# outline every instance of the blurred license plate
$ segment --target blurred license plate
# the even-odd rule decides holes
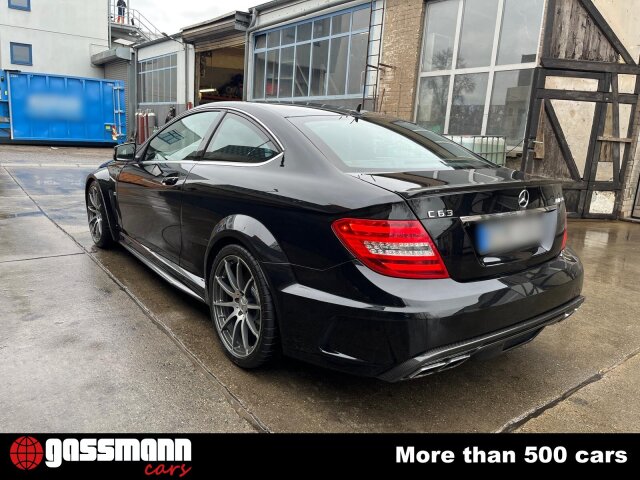
[[[476,248],[479,254],[498,253],[513,251],[519,248],[530,246],[540,245],[543,241],[544,229],[543,216],[531,216],[524,218],[516,218],[501,220],[488,221],[477,225],[476,230]]]

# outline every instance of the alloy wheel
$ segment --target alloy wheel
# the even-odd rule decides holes
[[[213,296],[212,304],[216,326],[227,349],[231,354],[239,358],[244,358],[250,355],[255,349],[260,339],[262,320],[261,315],[262,311],[257,287],[254,276],[247,264],[239,257],[235,255],[228,255],[219,262],[214,273]]]
[[[97,243],[101,240],[103,228],[103,219],[101,207],[101,198],[97,188],[94,184],[89,190],[87,206],[87,210],[90,230],[93,240]]]

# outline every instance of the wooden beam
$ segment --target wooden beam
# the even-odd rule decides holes
[[[588,187],[588,182],[584,181],[579,181],[575,182],[569,180],[559,179],[563,186],[563,190],[586,190]]]
[[[627,147],[623,157],[620,172],[620,180],[619,182],[623,189],[625,187],[628,171],[628,167],[631,161],[635,156],[638,144],[638,137],[640,134],[640,104],[636,104],[635,108],[632,109],[627,131],[627,137],[632,139],[632,141]],[[618,196],[615,208],[616,217],[619,217],[622,207],[622,197]],[[637,76],[634,91],[634,93],[640,95],[640,76]],[[638,184],[638,190],[636,193],[636,201],[634,205],[638,204],[637,202],[640,197],[640,181]],[[634,211],[632,206],[632,216]]]
[[[596,182],[592,182],[589,186],[589,189],[593,191],[616,191],[620,189],[614,185],[614,182],[608,181],[594,181]]]
[[[581,71],[604,72],[633,75],[640,75],[640,66],[636,64],[627,64],[611,62],[592,61],[567,59],[559,59],[547,57],[541,57],[541,63],[544,67],[549,69],[572,70]]]
[[[597,103],[595,107],[591,132],[589,138],[589,144],[587,154],[585,160],[585,167],[583,177],[584,180],[588,182],[592,181],[591,177],[592,173],[595,175],[593,168],[594,157],[597,157],[596,161],[596,165],[599,158],[600,143],[597,141],[597,137],[603,135],[604,124],[603,123],[603,110],[606,116],[606,105],[603,103]],[[606,74],[600,82],[599,80],[598,89],[600,91],[608,91],[609,87],[608,74]],[[585,201],[583,207],[588,209],[588,205],[586,205],[586,199],[582,199]]]
[[[578,181],[582,179],[581,175],[578,169],[571,151],[566,139],[551,101],[545,101],[545,112],[557,141],[564,160],[567,166],[573,180]]]
[[[544,69],[537,67],[534,71],[531,90],[529,100],[529,107],[527,115],[527,120],[525,128],[525,141],[521,163],[521,171],[527,172],[527,166],[530,155],[533,155],[533,142],[537,138],[537,134],[539,123],[539,119],[541,107],[541,100],[537,100],[536,93],[539,89],[544,87],[546,77]],[[551,4],[555,0],[551,0]]]
[[[599,112],[599,117],[597,120],[598,128],[597,132],[593,137],[593,142],[595,146],[590,164],[589,178],[584,177],[589,181],[590,185],[589,191],[593,190],[593,185],[596,183],[598,167],[602,153],[602,144],[596,140],[597,138],[604,135],[608,110],[607,105],[599,102],[600,109]],[[609,91],[611,84],[612,74],[608,72],[605,76],[605,80],[602,86],[599,90]],[[595,111],[599,111],[597,107]],[[609,183],[613,185],[613,181]]]
[[[611,92],[595,91],[597,92],[570,90],[548,89],[539,89],[537,92],[537,98],[564,100],[581,101],[589,102],[610,103],[614,101],[615,95]],[[617,102],[625,104],[636,104],[638,100],[638,96],[634,94],[617,94]]]
[[[556,15],[556,0],[548,0],[544,28],[542,44],[542,51],[544,57],[550,57],[552,52],[552,43],[553,39],[554,23]]]
[[[588,181],[587,184],[587,188],[579,191],[579,198],[577,207],[577,213],[581,219],[584,215],[586,210],[587,211],[588,210],[586,198],[587,198],[589,190],[588,189]]]
[[[625,138],[608,136],[599,136],[597,141],[605,142],[609,142],[628,143],[632,143],[633,139],[629,138]]]
[[[589,79],[598,80],[602,79],[603,73],[601,72],[575,71],[577,70],[553,70],[549,72],[549,77],[563,77],[574,78]]]
[[[618,74],[613,74],[611,78],[612,102],[612,134],[615,138],[620,136],[620,122],[619,116],[620,114],[619,101]],[[611,145],[612,149],[613,173],[614,183],[619,188],[620,174],[620,163],[621,143],[616,143]]]
[[[627,64],[632,65],[636,65],[636,63],[624,45],[608,23],[604,18],[598,9],[591,0],[579,0],[582,5],[589,15],[600,29],[619,55],[620,55]]]

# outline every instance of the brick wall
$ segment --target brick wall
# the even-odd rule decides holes
[[[380,103],[379,110],[388,115],[399,117],[406,120],[413,120],[418,70],[421,46],[424,9],[424,0],[386,0],[383,36],[383,43],[382,62],[395,67],[381,71],[379,82],[378,98]]]

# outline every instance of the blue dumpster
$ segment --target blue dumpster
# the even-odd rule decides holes
[[[34,73],[6,71],[0,71],[0,139],[22,143],[35,142],[39,143],[98,144],[109,144],[122,143],[126,138],[125,94],[123,81],[73,77]]]

